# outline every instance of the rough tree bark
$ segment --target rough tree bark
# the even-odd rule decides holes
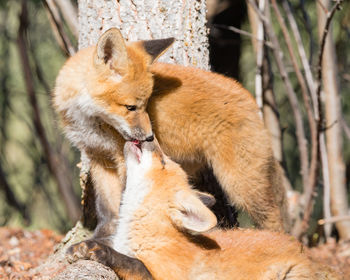
[[[126,40],[132,41],[148,39],[157,39],[171,37],[175,37],[176,40],[172,48],[163,55],[160,61],[185,65],[186,66],[190,65],[205,69],[209,69],[208,43],[206,26],[206,6],[204,0],[197,1],[193,0],[168,1],[152,0],[123,0],[119,1],[113,0],[104,1],[98,0],[79,0],[79,22],[80,26],[79,39],[79,48],[95,44],[102,32],[112,27],[118,27]]]
[[[191,0],[171,1],[149,0],[79,0],[79,49],[95,44],[102,33],[113,26],[120,29],[125,39],[131,41],[146,39],[157,39],[171,37],[175,37],[176,41],[173,46],[160,60],[165,62],[181,64],[186,66],[190,65],[204,69],[209,69],[208,41],[206,25],[206,5],[204,0]],[[56,266],[62,267],[68,265],[64,258],[64,252],[68,246],[88,237],[96,224],[95,207],[92,181],[90,177],[88,160],[82,154],[81,173],[81,185],[83,192],[82,198],[83,212],[82,223],[78,223],[66,237],[62,245],[45,265],[32,272],[40,274],[43,270],[49,271]],[[102,265],[89,261],[90,272],[86,274],[86,261],[80,261],[59,274],[55,279],[75,279],[79,275],[80,279],[116,279],[115,274],[108,270],[101,269]],[[81,277],[87,274],[87,278]]]
[[[342,138],[341,115],[341,108],[339,92],[337,82],[337,72],[335,48],[332,36],[332,28],[330,28],[326,41],[323,58],[322,65],[323,70],[322,75],[323,86],[325,95],[325,109],[326,129],[327,147],[330,181],[331,189],[330,193],[331,203],[332,216],[347,216],[349,208],[346,192],[346,184],[345,167],[342,152]],[[338,222],[335,224],[339,234],[340,239],[346,240],[350,238],[350,221],[343,220]],[[319,34],[321,39],[327,17],[327,15],[321,5],[317,5]],[[331,0],[320,0],[324,7],[329,8],[331,4]]]

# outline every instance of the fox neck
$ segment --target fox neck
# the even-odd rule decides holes
[[[135,250],[130,241],[133,236],[132,232],[134,224],[139,222],[138,217],[146,196],[147,196],[151,189],[152,183],[146,176],[147,171],[152,161],[152,157],[151,154],[145,156],[138,166],[134,159],[126,158],[127,164],[127,180],[125,189],[122,196],[119,212],[117,231],[114,237],[113,246],[115,250],[128,256],[135,257]]]
[[[205,258],[205,251],[188,241],[187,237],[176,229],[169,221],[165,221],[164,217],[158,214],[165,210],[157,207],[157,200],[160,196],[151,189],[152,183],[144,174],[142,169],[134,170],[128,169],[127,181],[126,188],[123,194],[120,210],[117,231],[114,240],[114,249],[128,256],[140,259],[157,279],[187,279],[196,261]]]
[[[114,249],[119,252],[138,259],[142,261],[150,271],[155,279],[191,279],[189,275],[196,269],[198,263],[200,264],[206,258],[205,251],[192,243],[180,232],[170,224],[165,224],[161,221],[165,218],[155,215],[160,210],[154,210],[150,204],[145,206],[135,212],[133,217],[129,218],[121,212],[128,213],[129,209],[121,207],[119,221],[116,236],[114,240]],[[136,201],[143,195],[129,192],[124,195],[123,200],[128,196]],[[156,197],[152,200],[149,190],[145,196],[156,203]]]

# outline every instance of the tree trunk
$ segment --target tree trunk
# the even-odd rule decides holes
[[[204,0],[190,0],[170,1],[148,0],[126,0],[114,1],[110,0],[106,1],[98,0],[79,0],[79,22],[80,26],[79,41],[79,49],[96,43],[101,33],[112,27],[116,27],[120,29],[125,39],[129,41],[175,37],[176,40],[172,48],[161,57],[160,61],[179,64],[187,66],[190,65],[205,69],[209,68],[208,42],[206,25],[206,6]]]
[[[341,109],[339,92],[337,84],[337,75],[336,56],[334,44],[332,36],[332,28],[330,28],[325,45],[322,66],[322,78],[325,96],[325,109],[326,127],[327,149],[331,191],[331,210],[333,216],[346,216],[349,209],[346,192],[345,166],[342,154],[342,139],[341,116]],[[339,234],[340,239],[350,239],[350,221],[344,221],[340,221],[335,224]],[[319,34],[321,39],[323,33],[327,15],[320,5],[317,5]],[[330,0],[319,0],[323,5],[328,8],[331,2]]]

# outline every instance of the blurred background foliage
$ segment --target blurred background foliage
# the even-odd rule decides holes
[[[67,231],[73,224],[64,205],[60,191],[47,163],[47,156],[44,151],[33,122],[33,109],[29,100],[23,73],[23,66],[20,60],[18,45],[19,16],[21,12],[21,1],[13,0],[9,1],[1,0],[0,5],[0,139],[0,226],[19,226],[33,228],[50,228],[62,232]],[[80,196],[79,177],[79,170],[76,166],[79,161],[79,154],[65,139],[51,105],[50,93],[54,86],[55,77],[67,57],[57,44],[43,2],[39,0],[28,0],[28,53],[41,119],[51,148],[60,155],[68,166],[72,177],[74,193],[78,202]],[[217,1],[226,3],[207,16],[210,30],[210,56],[213,70],[235,77],[249,90],[254,93],[256,63],[251,38],[222,28],[216,28],[216,24],[233,26],[250,31],[245,1]],[[295,189],[301,190],[300,164],[295,133],[294,121],[279,72],[273,62],[274,83],[283,134],[283,150],[288,178]],[[333,23],[339,74],[338,78],[343,114],[346,121],[350,123],[350,1],[344,1],[342,11],[336,13]],[[292,0],[292,4],[298,25],[306,27],[301,29],[303,39],[311,65],[315,66],[317,62],[317,27],[316,0]],[[350,178],[350,142],[344,137],[344,158],[347,169],[348,195]],[[313,219],[314,229],[316,228],[316,219],[322,218],[322,204],[316,203]],[[297,81],[291,65],[287,65],[290,76],[298,96],[301,96]],[[273,18],[274,27],[282,43],[283,51],[286,52],[286,47],[283,43],[281,31],[277,21]],[[74,46],[77,42],[67,29]],[[319,193],[318,202],[323,197]],[[301,5],[305,5],[305,9],[300,9]]]
[[[345,1],[342,6],[343,8],[340,12],[336,13],[333,20],[333,39],[336,45],[338,73],[338,78],[343,114],[348,123],[350,122],[350,63],[350,1]],[[279,71],[272,58],[272,71],[274,75],[274,87],[279,111],[280,121],[283,132],[283,141],[284,153],[288,175],[293,187],[300,191],[301,190],[300,163],[296,150],[297,144],[295,134],[295,129],[294,120],[292,114],[287,112],[292,112]],[[309,60],[315,73],[318,61],[318,47],[317,24],[316,1],[310,1],[302,0],[300,1],[291,1],[294,8],[294,15],[298,23],[307,54]],[[240,81],[252,94],[255,90],[255,61],[252,56],[253,50],[250,37],[242,37],[242,51],[240,61]],[[273,13],[271,13],[275,31],[280,39],[283,52],[288,57],[287,48],[284,42],[281,29]],[[298,83],[291,64],[287,65],[290,77],[293,83],[294,88],[297,92],[301,104],[303,104]],[[350,142],[345,138],[344,145],[344,153],[349,179],[350,157]],[[242,29],[249,30],[249,22],[246,20],[243,24]],[[304,5],[308,15],[303,15],[301,5]],[[293,41],[294,50],[295,48],[295,42]],[[303,108],[304,117],[305,115],[305,109]],[[310,32],[313,36],[310,38]],[[309,131],[307,131],[309,139]],[[305,29],[300,27],[305,26]]]
[[[0,225],[21,226],[27,226],[33,228],[52,228],[59,231],[67,231],[72,225],[72,221],[69,220],[56,184],[47,166],[47,160],[32,121],[33,110],[29,101],[24,82],[22,64],[19,58],[19,51],[17,46],[19,23],[19,15],[21,11],[21,1],[2,1],[0,8],[0,27],[1,31],[0,44],[0,144],[0,163],[2,175],[6,181],[7,188],[2,181],[0,188]],[[78,198],[80,194],[79,179],[79,171],[76,165],[79,161],[79,155],[64,138],[61,132],[51,105],[51,99],[50,94],[54,86],[55,77],[66,58],[57,44],[50,26],[47,14],[41,1],[28,1],[29,28],[28,34],[30,66],[33,72],[35,91],[40,111],[41,118],[49,141],[53,149],[65,156],[70,165],[74,180],[74,189]]]

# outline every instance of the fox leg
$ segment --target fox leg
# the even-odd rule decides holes
[[[224,154],[218,154],[212,159],[211,164],[215,175],[231,203],[235,206],[242,209],[248,213],[258,227],[275,231],[284,231],[281,210],[283,206],[278,204],[275,192],[276,186],[273,185],[274,168],[273,158],[266,160],[252,157],[247,159],[247,154],[243,157],[239,155],[235,157],[238,153],[227,152]],[[283,186],[277,186],[279,189]]]
[[[113,163],[109,163],[93,160],[91,163],[91,168],[90,170],[94,188],[97,225],[95,229],[93,238],[104,240],[105,245],[112,245],[112,237],[116,230],[121,194],[125,184],[125,168],[122,161],[115,169]]]
[[[75,244],[68,248],[67,253],[67,257],[69,262],[74,262],[80,259],[84,259],[93,260],[98,262],[111,268],[117,275],[120,279],[131,280],[150,280],[154,279],[144,264],[140,260],[133,258],[131,258],[116,251],[110,247],[99,241],[95,239],[91,239]]]
[[[132,279],[139,280],[143,279],[148,280],[153,279],[149,272],[142,262],[138,260],[119,253],[111,248],[112,244],[112,239],[116,231],[119,208],[122,191],[125,185],[125,166],[123,156],[114,161],[100,160],[95,159],[90,160],[90,171],[94,189],[95,203],[95,207],[97,219],[97,224],[92,239],[75,244],[68,248],[67,255],[70,262],[80,259],[88,259],[97,261],[113,269],[120,279]]]

